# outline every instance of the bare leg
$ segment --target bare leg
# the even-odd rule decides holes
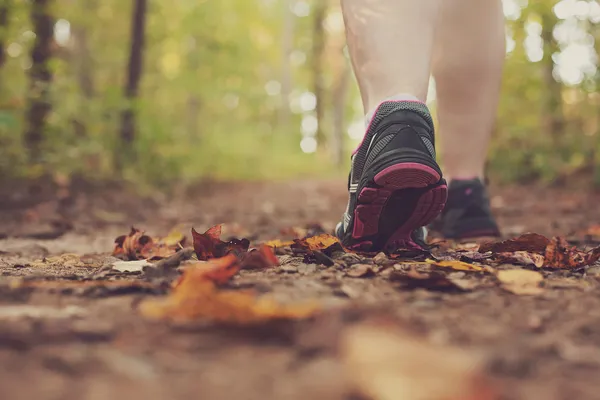
[[[445,0],[442,5],[433,58],[433,73],[436,83],[441,146],[445,175],[450,179],[471,179],[476,177],[483,178],[485,161],[499,98],[503,62],[505,55],[505,32],[501,0]]]
[[[450,0],[342,0],[348,43],[355,74],[359,84],[368,123],[364,139],[353,154],[349,183],[349,202],[341,222],[335,230],[346,247],[372,251],[394,251],[400,248],[423,248],[423,228],[435,219],[444,208],[447,197],[447,186],[435,157],[433,121],[425,103],[429,81],[435,33],[441,2]]]
[[[342,6],[346,27],[347,40],[354,69],[359,85],[366,113],[375,109],[380,102],[394,96],[403,95],[415,97],[425,102],[429,81],[431,59],[440,0],[342,0]]]

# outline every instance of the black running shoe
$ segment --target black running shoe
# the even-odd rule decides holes
[[[432,231],[436,231],[442,234],[446,239],[463,239],[483,237],[500,237],[500,232],[498,226],[492,214],[489,199],[485,185],[478,179],[470,180],[453,180],[449,186],[448,202],[440,217],[431,226]]]
[[[380,104],[361,144],[353,155],[348,187],[349,191],[349,201],[346,211],[336,229],[336,234],[347,248],[364,251],[384,251],[391,252],[401,249],[422,249],[424,232],[422,228],[435,219],[443,209],[447,198],[447,186],[436,160],[433,122],[425,103],[410,101],[391,101]]]

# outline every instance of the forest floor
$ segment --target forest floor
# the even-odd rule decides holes
[[[417,258],[391,259],[380,254],[374,257],[339,252],[315,263],[285,248],[278,252],[280,265],[270,268],[241,271],[218,291],[272,298],[280,305],[313,302],[320,310],[307,316],[273,318],[262,316],[250,324],[239,324],[242,313],[258,313],[250,302],[224,310],[209,294],[202,301],[213,310],[210,318],[191,321],[156,319],[139,312],[141,303],[166,297],[184,264],[169,273],[150,275],[148,271],[120,272],[111,267],[115,237],[128,233],[132,225],[154,236],[166,236],[174,227],[189,236],[191,226],[201,233],[216,224],[225,223],[223,236],[247,237],[253,246],[264,241],[331,231],[347,203],[344,182],[298,181],[291,183],[214,183],[179,193],[172,200],[158,194],[151,199],[142,199],[115,189],[93,190],[12,191],[0,203],[0,392],[5,400],[249,399],[375,399],[486,400],[497,399],[600,399],[600,266],[592,264],[574,268],[542,268],[491,263],[468,252],[461,253],[473,268],[441,268]],[[597,245],[595,236],[600,219],[600,194],[583,191],[515,187],[492,188],[492,205],[507,238],[532,231],[549,237],[561,235],[582,249]],[[544,280],[532,286],[516,282],[517,289],[499,281],[498,270],[536,270]],[[443,260],[442,243],[432,255]]]

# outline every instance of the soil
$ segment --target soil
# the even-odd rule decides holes
[[[141,315],[137,306],[146,299],[163,297],[169,288],[165,279],[149,280],[136,273],[103,277],[96,273],[113,260],[110,256],[116,237],[127,233],[132,225],[154,235],[165,235],[172,229],[204,231],[214,224],[226,223],[224,236],[247,237],[253,243],[290,236],[290,229],[318,225],[326,231],[332,230],[347,203],[344,182],[316,181],[274,183],[213,183],[167,196],[157,193],[144,199],[117,188],[61,188],[35,192],[34,201],[28,201],[32,192],[15,192],[0,204],[0,392],[5,400],[188,399],[393,399],[357,387],[357,377],[348,371],[353,359],[344,341],[351,328],[375,322],[383,332],[399,331],[418,340],[424,351],[408,361],[417,374],[418,364],[430,372],[440,363],[453,360],[451,350],[482,357],[474,373],[495,390],[494,398],[481,394],[470,399],[600,399],[600,290],[600,268],[597,264],[578,269],[544,271],[544,290],[532,295],[518,295],[503,289],[490,275],[456,271],[446,274],[453,279],[470,282],[469,290],[438,290],[434,287],[410,288],[381,273],[354,277],[336,266],[306,264],[282,255],[282,265],[268,270],[242,271],[229,285],[231,290],[248,289],[273,297],[283,304],[315,299],[325,311],[310,319],[268,322],[247,326],[199,321],[191,324],[149,320]],[[600,194],[579,190],[514,186],[492,188],[492,205],[506,238],[528,232],[564,236],[582,248],[594,245],[582,232],[600,222]],[[378,261],[371,258],[345,262],[347,268],[364,268],[352,264],[367,264],[376,270]],[[113,280],[137,284],[85,286],[87,282],[101,282]],[[451,378],[436,372],[440,380],[466,380],[466,375]],[[438,346],[445,349],[429,354],[426,349]],[[418,398],[398,395],[398,400]],[[373,364],[372,373],[382,366]]]

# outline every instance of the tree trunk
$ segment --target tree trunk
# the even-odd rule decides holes
[[[562,84],[555,79],[553,74],[554,70],[554,61],[552,58],[553,54],[561,50],[553,35],[553,32],[558,20],[552,9],[547,10],[545,9],[541,12],[542,26],[541,36],[544,46],[544,54],[541,61],[542,67],[543,81],[546,88],[542,125],[545,132],[547,132],[557,148],[560,148],[561,137],[564,129],[564,118],[562,104]]]
[[[73,55],[75,56],[73,61],[77,68],[77,78],[81,93],[85,99],[90,99],[94,96],[95,90],[92,74],[93,67],[93,63],[90,51],[88,37],[88,32],[86,26],[73,26],[74,50]]]
[[[32,0],[30,17],[34,31],[36,35],[31,53],[32,65],[29,71],[30,86],[28,96],[28,105],[26,117],[26,130],[24,134],[24,144],[28,148],[30,164],[36,164],[42,161],[41,147],[45,128],[46,118],[51,110],[51,105],[49,97],[49,89],[52,77],[48,64],[51,57],[51,51],[53,40],[53,31],[54,21],[50,13],[51,0]]]
[[[123,144],[127,150],[131,150],[136,134],[136,122],[133,102],[138,96],[139,83],[142,75],[144,45],[145,39],[145,28],[147,4],[147,0],[134,0],[134,5],[132,13],[130,52],[127,73],[127,80],[124,90],[124,94],[129,103],[126,109],[122,112],[121,119],[121,133],[120,137]]]
[[[8,25],[8,20],[10,8],[10,0],[0,0],[0,68],[2,68],[6,60],[6,53],[5,49],[6,45],[6,40]]]
[[[286,0],[282,2],[284,7],[283,13],[284,13],[282,33],[281,87],[281,103],[279,119],[280,126],[286,130],[289,126],[291,112],[289,104],[289,99],[292,89],[292,72],[290,62],[290,56],[293,49],[294,41],[294,34],[295,16],[290,8],[296,0]]]
[[[316,98],[316,107],[315,111],[318,125],[317,124],[316,140],[320,148],[326,146],[326,137],[324,132],[325,96],[325,86],[323,74],[324,53],[326,40],[326,35],[324,27],[324,21],[326,17],[328,7],[328,3],[324,0],[316,1],[313,19],[313,35],[312,58],[313,88],[313,92]]]
[[[80,104],[76,115],[72,120],[72,124],[75,136],[79,139],[87,138],[87,126],[86,122],[90,115],[89,101],[94,97],[95,91],[93,76],[93,61],[90,50],[89,43],[88,28],[83,24],[73,24],[72,31],[73,45],[73,49],[70,53],[70,63],[74,66],[80,92],[85,101]],[[87,0],[84,6],[84,11],[91,14],[95,14],[96,8],[95,0]]]

